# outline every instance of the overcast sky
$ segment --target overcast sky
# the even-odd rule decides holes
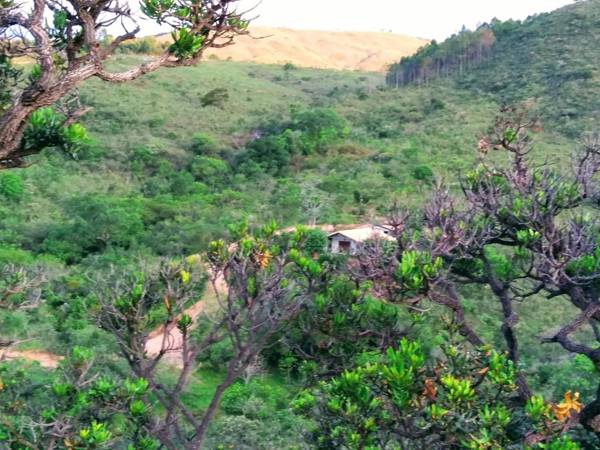
[[[255,12],[261,16],[256,20],[257,24],[282,27],[342,31],[390,31],[420,37],[442,39],[459,30],[463,24],[470,28],[496,17],[504,20],[509,18],[522,19],[533,14],[552,10],[573,2],[569,0],[263,0]],[[241,0],[241,7],[249,7],[256,4],[256,0]]]

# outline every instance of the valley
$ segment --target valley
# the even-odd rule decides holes
[[[77,95],[35,115],[23,133],[24,165],[0,171],[0,342],[18,342],[0,347],[0,449],[197,449],[284,449],[597,449],[598,327],[597,291],[600,269],[597,226],[600,102],[600,1],[586,0],[522,20],[494,21],[472,31],[465,30],[440,43],[388,33],[333,32],[257,27],[227,48],[207,48],[199,65],[190,62],[206,37],[178,35],[178,48],[169,35],[127,41],[105,61],[107,72],[120,73],[143,66],[165,48],[180,58],[181,67],[158,69],[127,83],[110,83],[94,76],[77,85]],[[386,223],[386,239],[358,239],[341,252],[330,252],[329,232]],[[37,81],[39,67],[20,55],[14,65],[24,70],[18,82],[5,81],[8,92]],[[59,120],[72,103],[85,110],[73,129]],[[146,0],[147,11],[159,17],[166,4]],[[230,17],[221,26],[246,29],[240,18]],[[0,77],[13,77],[13,68],[0,59]],[[106,52],[115,41],[106,35],[97,47]],[[51,28],[60,31],[62,15]],[[193,14],[185,8],[172,15]]]

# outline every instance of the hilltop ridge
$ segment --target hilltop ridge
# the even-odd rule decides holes
[[[302,67],[344,70],[385,71],[389,65],[404,56],[411,55],[429,40],[394,33],[378,32],[344,32],[303,30],[257,26],[251,28],[251,36],[239,36],[234,45],[221,49],[212,49],[206,52],[207,57],[244,62],[253,62],[265,64],[281,64],[290,63]],[[157,36],[159,41],[171,40],[169,34]]]

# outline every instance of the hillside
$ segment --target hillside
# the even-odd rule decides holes
[[[600,101],[598,32],[600,1],[593,0],[519,22],[505,23],[489,58],[462,71],[395,88],[387,86],[383,66],[422,45],[422,41],[389,34],[340,33],[255,29],[255,34],[275,36],[259,40],[242,39],[238,44],[210,56],[198,66],[156,71],[128,84],[108,84],[92,78],[80,87],[81,103],[90,111],[80,119],[91,137],[87,145],[68,154],[49,149],[24,169],[0,172],[0,265],[11,268],[13,264],[43,273],[49,281],[39,292],[47,301],[32,310],[0,309],[0,337],[21,342],[14,357],[64,356],[75,346],[94,349],[99,366],[126,374],[115,339],[97,326],[93,319],[99,308],[98,286],[118,284],[121,276],[132,274],[127,283],[139,281],[139,270],[205,251],[213,239],[226,239],[235,233],[232,226],[246,220],[252,230],[275,220],[280,228],[313,222],[337,226],[382,220],[395,203],[411,213],[411,228],[422,225],[422,209],[438,179],[459,193],[460,181],[473,167],[480,155],[478,145],[504,104],[526,103],[543,119],[531,157],[540,160],[565,161],[587,132],[598,130]],[[296,449],[313,424],[300,421],[289,408],[300,387],[287,358],[263,358],[250,382],[237,385],[219,412],[207,448]],[[553,344],[540,346],[540,336],[577,312],[567,300],[534,295],[513,304],[521,321],[515,326],[520,342],[522,365],[532,388],[550,402],[559,402],[567,391],[580,392],[582,402],[594,397],[598,372],[587,362]],[[469,285],[459,287],[464,313],[485,342],[504,350],[501,307],[486,287]],[[214,390],[221,382],[229,347],[215,348],[192,374],[192,384],[183,401],[205,412]],[[432,349],[443,336],[450,317],[418,314],[402,314],[391,324],[403,336],[415,332]],[[386,316],[386,310],[404,311],[390,304],[373,306],[369,295],[368,314],[350,304],[339,308],[342,313],[357,313],[357,322],[369,322],[370,314]],[[151,329],[166,316],[167,297],[156,296],[144,327]],[[148,57],[122,53],[111,59],[112,70],[126,70]],[[333,299],[326,300],[336,315],[324,321],[324,328],[341,325]],[[330,351],[318,341],[328,335],[303,324],[315,340],[314,347]],[[47,385],[48,374],[33,366],[32,375]],[[592,335],[589,330],[577,335],[583,342]],[[490,152],[490,159],[506,156],[501,152]],[[278,338],[270,356],[280,350]],[[174,272],[184,285],[183,272]],[[372,353],[360,355],[368,362]]]
[[[251,27],[251,36],[242,36],[237,39],[235,45],[222,49],[212,49],[207,52],[207,58],[229,59],[235,61],[250,62],[266,64],[280,64],[291,63],[298,66],[316,68],[344,70],[385,71],[388,65],[403,56],[410,55],[429,41],[393,33],[373,32],[343,32],[298,30],[282,28],[262,27]],[[170,41],[169,34],[157,37],[161,42]]]
[[[527,100],[538,114],[570,137],[577,137],[583,129],[594,132],[600,118],[600,102],[597,95],[600,90],[600,50],[597,44],[600,40],[600,0],[588,0],[569,5],[553,12],[533,16],[523,21],[494,22],[482,25],[475,33],[467,31],[454,36],[444,42],[427,46],[412,57],[405,58],[398,64],[393,65],[388,75],[388,84],[395,85],[400,80],[409,84],[429,84],[440,78],[450,78],[458,89],[469,89],[472,93],[489,95],[501,102],[513,103]]]

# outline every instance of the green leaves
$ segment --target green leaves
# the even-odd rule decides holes
[[[143,378],[137,378],[132,380],[125,380],[123,385],[128,395],[136,396],[140,396],[145,394],[148,390],[149,385],[148,381]]]
[[[63,116],[55,112],[51,107],[36,110],[31,116],[27,127],[24,133],[23,146],[24,150],[31,151],[35,149],[42,149],[48,147],[56,147],[74,156],[76,153],[89,144],[90,140],[84,127],[79,124],[71,124],[65,127],[63,126],[65,119]]]
[[[73,156],[90,142],[90,139],[85,128],[81,125],[77,123],[72,123],[62,130],[63,147],[65,151],[69,152]]]
[[[135,450],[156,450],[155,440],[149,437],[146,426],[148,418],[152,412],[152,404],[145,400],[149,383],[144,379],[122,380],[104,366],[100,372],[91,366],[91,351],[77,346],[70,356],[52,373],[32,365],[25,370],[17,364],[0,363],[0,436],[3,432],[2,442],[12,447],[24,441],[31,443],[27,448],[49,448],[57,442],[56,429],[51,426],[56,423],[61,423],[60,438],[61,448],[93,450],[116,448],[126,448],[130,443]],[[13,424],[8,429],[2,429],[4,424]],[[29,425],[25,428],[17,428],[24,423]],[[54,379],[48,384],[49,376]]]
[[[111,438],[112,434],[107,428],[106,424],[93,421],[89,427],[82,428],[79,432],[79,436],[85,444],[93,447],[98,445],[107,443]]]
[[[158,24],[162,24],[164,18],[167,14],[173,8],[175,4],[175,0],[143,0],[140,4],[140,8],[143,13],[148,17],[157,21]]]
[[[460,379],[451,375],[447,375],[441,378],[442,384],[446,388],[448,397],[451,403],[462,403],[472,401],[475,395],[475,390],[473,389],[471,381],[467,379]]]
[[[515,372],[513,362],[507,358],[506,354],[501,354],[495,351],[491,351],[489,358],[489,370],[487,375],[494,384],[509,391],[513,391],[515,388],[514,380]]]
[[[182,334],[186,334],[189,330],[193,323],[193,322],[192,318],[188,315],[184,313],[177,323],[177,328],[180,330]]]
[[[600,272],[600,247],[597,247],[593,253],[576,258],[569,262],[566,269],[568,274],[573,275],[585,276],[589,276]]]
[[[400,263],[395,273],[397,280],[401,282],[403,288],[409,291],[418,291],[424,289],[428,281],[435,279],[438,275],[444,263],[440,257],[433,258],[427,252],[419,251],[407,251],[402,253]]]
[[[22,177],[16,172],[5,172],[0,174],[0,194],[4,196],[7,199],[11,201],[17,202],[22,199],[25,193],[25,184]]]
[[[191,31],[185,28],[183,28],[172,32],[173,44],[169,47],[169,51],[176,56],[182,59],[190,59],[197,55],[202,48],[205,40],[205,37]]]
[[[250,24],[250,20],[245,20],[240,17],[229,17],[227,21],[228,25],[242,31],[247,30]]]
[[[526,246],[530,245],[539,239],[541,235],[539,232],[532,229],[527,229],[525,230],[518,230],[516,234],[517,241],[522,245]]]
[[[395,404],[398,408],[402,409],[408,406],[413,394],[414,385],[416,373],[424,365],[424,356],[422,352],[420,344],[416,342],[411,342],[406,339],[401,339],[398,349],[388,348],[386,353],[387,363],[380,368],[383,377],[384,383],[390,390],[391,396]]]
[[[129,404],[129,409],[130,413],[134,416],[142,416],[146,414],[147,413],[147,409],[146,405],[143,401],[139,400],[134,400]]]
[[[544,400],[542,396],[535,395],[529,398],[525,406],[525,412],[530,419],[534,422],[538,422],[551,417],[551,407]]]
[[[67,15],[66,11],[62,10],[59,10],[54,12],[54,16],[53,20],[54,26],[57,30],[61,30],[61,31],[65,29],[67,25]]]
[[[315,389],[303,392],[297,401],[297,411],[313,418],[317,426],[313,440],[322,448],[349,448],[364,447],[383,448],[382,441],[392,448],[399,443],[397,430],[402,427],[413,427],[425,436],[434,431],[442,443],[451,441],[461,443],[461,448],[484,449],[521,448],[522,442],[511,434],[513,419],[523,417],[514,402],[513,367],[504,354],[473,352],[461,345],[451,345],[454,356],[450,359],[427,358],[419,342],[402,339],[395,348],[390,348],[373,363],[369,362],[344,372],[333,380],[321,382]],[[541,398],[533,397],[524,408],[529,417],[534,420],[549,418],[550,408]],[[409,443],[412,448],[429,448],[431,441],[421,440],[411,435],[403,444]],[[550,431],[545,442],[551,442],[555,431]]]
[[[507,128],[504,133],[503,138],[506,142],[510,144],[510,143],[514,142],[517,137],[517,132],[511,128]]]

